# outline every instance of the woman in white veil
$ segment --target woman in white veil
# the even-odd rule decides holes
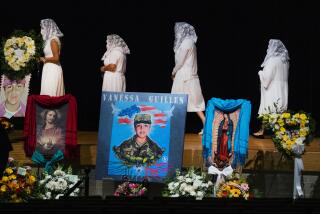
[[[289,55],[287,50],[283,43],[279,40],[270,38],[266,56],[261,66],[263,69],[258,72],[260,80],[261,86],[261,96],[260,105],[258,113],[259,115],[271,113],[279,113],[287,110],[288,102],[288,86],[289,64]],[[254,136],[258,137],[263,138],[264,128],[263,126],[259,131],[253,134]]]
[[[42,72],[41,87],[40,95],[59,96],[63,96],[65,93],[63,75],[62,68],[60,64],[60,56],[61,44],[60,39],[63,35],[63,34],[58,27],[54,20],[50,19],[43,19],[40,23],[41,28],[41,32],[44,42],[44,57],[39,58],[44,64]]]
[[[126,81],[125,77],[126,67],[126,55],[131,53],[125,41],[118,35],[116,34],[107,35],[106,46],[107,49],[103,56],[101,60],[103,61],[104,65],[100,69],[103,74],[103,82],[102,91],[125,92],[126,90]]]
[[[173,68],[172,75],[173,83],[171,93],[182,94],[188,94],[188,101],[187,112],[196,112],[204,126],[205,118],[203,111],[205,110],[205,102],[202,93],[199,77],[197,71],[197,55],[195,43],[197,42],[197,36],[194,27],[189,24],[185,22],[176,22],[175,25],[175,40],[174,44],[175,60],[175,67]],[[202,134],[202,130],[201,132],[198,134]]]

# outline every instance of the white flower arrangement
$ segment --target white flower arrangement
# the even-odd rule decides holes
[[[7,40],[6,41],[4,47],[4,53],[5,59],[10,67],[14,70],[17,71],[26,66],[26,62],[27,64],[34,56],[36,52],[36,49],[35,42],[32,38],[27,36],[22,36],[24,37],[12,37]]]
[[[210,180],[208,175],[206,173],[202,172],[197,172],[194,168],[190,168],[183,176],[180,170],[176,170],[176,177],[172,178],[174,179],[168,183],[166,188],[164,192],[163,191],[163,196],[168,197],[194,197],[198,200],[202,200],[203,198],[207,196],[211,196],[213,193],[213,184]]]
[[[62,196],[70,189],[80,180],[78,175],[74,175],[73,176],[71,167],[70,166],[66,172],[61,169],[63,168],[59,166],[54,172],[50,175],[46,173],[44,175],[44,179],[43,179],[39,181],[40,197],[42,199],[58,199]],[[77,188],[69,195],[72,196],[78,196],[80,192],[79,188]]]

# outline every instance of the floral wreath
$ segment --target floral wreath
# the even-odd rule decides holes
[[[13,79],[23,79],[26,75],[31,73],[32,70],[36,67],[38,62],[38,58],[40,57],[42,45],[42,40],[40,36],[33,31],[26,32],[19,30],[15,30],[7,39],[3,38],[2,41],[0,54],[1,62],[1,70],[8,78]]]
[[[295,157],[299,157],[303,154],[305,150],[304,146],[309,144],[313,138],[314,126],[314,121],[309,114],[301,111],[297,113],[288,111],[281,113],[277,113],[263,114],[258,118],[262,119],[262,123],[266,129],[270,129],[272,132],[272,139],[278,151],[285,155],[286,157],[290,158]]]

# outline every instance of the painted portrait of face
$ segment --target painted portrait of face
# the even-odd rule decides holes
[[[29,84],[31,76],[32,75],[27,75],[25,78],[17,80],[12,80],[7,77],[3,74],[1,77],[0,101],[0,116],[6,117],[9,118],[14,117],[24,117],[25,113],[26,106],[29,89]]]
[[[136,123],[135,130],[138,137],[143,138],[147,137],[150,131],[151,126],[150,124],[142,123],[138,123],[137,125]]]

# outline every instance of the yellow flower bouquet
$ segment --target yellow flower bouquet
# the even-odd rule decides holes
[[[220,184],[216,192],[216,197],[219,198],[242,198],[246,200],[250,199],[249,198],[249,186],[245,179],[243,178],[237,178],[233,176],[233,177],[224,182]]]
[[[15,161],[11,159],[11,160],[6,168],[0,181],[0,202],[26,202],[30,199],[34,197],[34,191],[36,187],[36,183],[37,181],[36,176],[31,173],[31,167],[19,167]]]

